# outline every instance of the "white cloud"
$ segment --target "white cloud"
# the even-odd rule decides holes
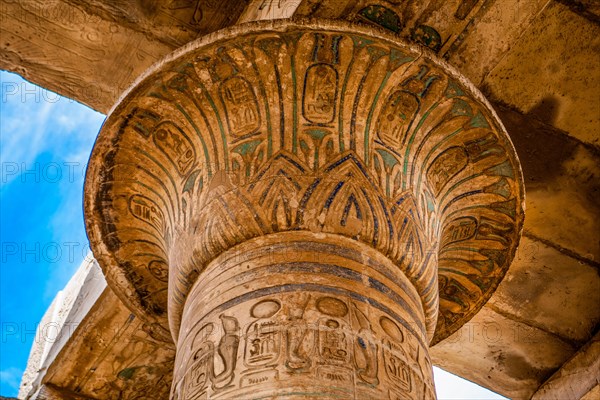
[[[46,103],[41,106],[36,108],[37,112],[30,112],[31,106],[25,106],[18,112],[12,112],[12,107],[3,103],[1,108],[3,108],[1,121],[2,141],[2,145],[0,157],[3,163],[17,163],[20,167],[22,164],[31,165],[41,152],[47,141],[47,131],[46,127],[52,110],[52,104]],[[16,174],[3,176],[2,183],[7,183],[19,175]]]
[[[72,100],[60,96],[25,81],[16,75],[0,71],[1,87],[1,120],[2,144],[0,152],[0,159],[4,165],[15,162],[19,169],[33,169],[35,161],[41,154],[46,152],[60,156],[64,161],[86,165],[91,147],[90,143],[97,135],[99,126],[104,118],[102,114],[93,111]],[[3,168],[1,184],[7,184],[19,177],[19,173],[7,173]]]
[[[23,371],[15,367],[10,367],[0,371],[0,381],[1,381],[16,391],[18,391],[20,384],[21,377],[23,373]]]
[[[26,185],[8,188],[11,183],[16,184],[38,182],[43,185],[46,204],[60,204],[56,209],[50,208],[47,215],[37,228],[52,232],[39,246],[53,250],[45,258],[53,258],[49,266],[52,278],[47,280],[42,296],[46,300],[51,300],[73,274],[85,256],[88,246],[83,227],[82,202],[82,192],[85,170],[93,144],[105,116],[72,100],[65,98],[29,83],[16,75],[1,71],[1,107],[0,130],[2,137],[0,159],[2,163],[2,195],[20,193],[28,189]],[[63,254],[55,261],[55,249]]]

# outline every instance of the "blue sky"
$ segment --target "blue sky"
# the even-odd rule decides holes
[[[57,292],[64,287],[87,253],[87,244],[82,215],[82,192],[85,168],[95,138],[104,116],[80,104],[28,83],[17,76],[1,71],[0,76],[1,85],[0,102],[1,162],[0,191],[0,239],[1,244],[0,297],[1,338],[0,343],[0,395],[15,396],[35,335],[35,328]]]
[[[1,247],[0,286],[0,313],[1,329],[0,352],[0,396],[16,396],[35,335],[35,328],[58,291],[62,289],[86,256],[88,245],[83,222],[82,195],[86,164],[104,116],[78,103],[26,82],[17,75],[0,71],[0,163],[2,167],[0,179],[0,239]],[[439,399],[504,399],[496,394],[439,369],[434,370]]]

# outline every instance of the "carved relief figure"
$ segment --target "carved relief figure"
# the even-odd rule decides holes
[[[322,357],[326,363],[337,364],[346,364],[349,360],[350,356],[348,343],[349,339],[344,331],[343,326],[338,320],[332,319],[326,319],[321,321],[320,330],[320,352]]]
[[[320,312],[329,316],[329,318],[321,318],[318,323],[319,329],[319,352],[322,362],[326,364],[337,365],[346,365],[350,360],[350,344],[351,338],[347,336],[348,328],[341,318],[347,315],[348,311],[347,305],[341,300],[331,297],[323,297],[317,300],[317,307]]]
[[[200,395],[205,392],[207,388],[213,373],[214,355],[214,344],[209,338],[214,331],[214,324],[210,323],[200,328],[194,340],[194,345],[197,349],[194,353],[192,359],[192,363],[187,374],[181,383],[177,385],[175,391],[180,399],[193,398]]]
[[[468,157],[466,151],[461,147],[451,147],[446,150],[436,157],[436,158],[431,164],[427,171],[427,179],[432,188],[435,195],[437,196],[445,185],[455,176],[467,166],[468,162]]]
[[[224,365],[223,371],[214,376],[213,383],[213,388],[220,389],[230,384],[233,380],[237,357],[239,342],[239,324],[236,318],[223,315],[220,315],[224,334],[219,343],[218,348],[218,353],[221,358]]]
[[[403,346],[410,346],[405,342],[403,332],[396,323],[386,316],[382,316],[379,320],[379,324],[387,336],[383,336],[383,351],[384,367],[386,375],[396,388],[401,390],[402,393],[408,394],[411,390],[411,375],[409,366],[407,364],[408,356]]]
[[[442,235],[442,246],[446,246],[448,244],[465,240],[470,239],[474,237],[477,229],[477,220],[472,217],[462,217],[457,219],[450,222],[444,229]]]
[[[354,393],[357,399],[369,393],[418,398],[432,372],[418,356],[431,340],[443,339],[460,326],[496,286],[517,243],[522,215],[518,162],[493,111],[459,76],[433,57],[382,35],[372,35],[372,27],[351,30],[344,24],[335,29],[290,22],[274,22],[265,29],[238,27],[224,36],[214,35],[186,48],[141,81],[108,119],[90,164],[86,206],[91,242],[103,249],[119,243],[118,252],[102,255],[115,289],[139,295],[126,297],[129,307],[179,338],[173,392],[177,399],[226,398],[278,386],[289,378],[291,386],[315,378],[315,386]],[[389,28],[401,28],[400,16],[363,2],[364,17]],[[441,43],[434,32],[421,25],[418,36],[432,48]],[[438,255],[458,250],[474,256],[462,263]],[[488,263],[486,274],[471,274],[475,262]],[[242,261],[220,275],[234,252]],[[267,257],[262,247],[292,254]],[[296,299],[290,292],[312,294]],[[148,245],[164,253],[149,254]]]
[[[387,145],[393,147],[399,147],[403,145],[412,126],[415,118],[420,109],[421,103],[421,99],[426,96],[431,86],[439,77],[432,74],[427,66],[422,66],[417,74],[409,77],[399,85],[398,89],[391,93],[387,98],[378,120],[377,131],[379,138]]]
[[[216,391],[226,388],[234,379],[239,343],[239,324],[236,318],[224,315],[220,315],[223,332],[222,336],[216,349],[211,337],[215,331],[214,323],[207,323],[198,330],[193,341],[192,349],[196,349],[193,354],[190,366],[182,381],[177,383],[173,392],[181,399],[199,399],[207,395],[208,383],[212,384],[212,389]],[[223,368],[219,373],[215,369],[215,358],[218,354]]]
[[[342,38],[342,35],[324,35],[318,33],[314,35],[314,43],[312,55],[312,60],[313,64],[308,67],[305,74],[303,93],[303,115],[310,122],[316,124],[327,124],[333,122],[336,112],[336,104],[338,93],[338,72],[335,67],[339,62],[339,44]]]
[[[358,308],[356,304],[353,305],[354,316],[360,328],[356,333],[355,346],[355,362],[357,369],[358,378],[364,383],[375,386],[379,383],[378,375],[378,348],[375,341],[370,323],[365,314]],[[361,358],[359,366],[358,356],[360,353]]]
[[[296,299],[292,297],[289,305],[288,318],[288,323],[286,327],[287,349],[287,357],[286,366],[293,371],[298,372],[307,370],[312,366],[311,357],[314,346],[314,330],[309,328],[307,323],[303,316],[305,309],[310,299],[309,295]]]
[[[132,195],[129,201],[129,209],[132,215],[141,220],[155,227],[160,233],[165,226],[164,219],[161,209],[153,200],[141,195]]]
[[[387,376],[393,385],[407,393],[411,392],[412,387],[410,370],[406,362],[406,356],[400,345],[397,345],[390,341],[386,341],[383,352],[385,369]]]

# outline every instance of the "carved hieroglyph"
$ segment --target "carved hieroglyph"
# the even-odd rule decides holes
[[[222,254],[208,265],[188,296],[184,309],[173,381],[174,399],[231,398],[271,398],[276,395],[285,397],[369,399],[435,398],[421,299],[412,284],[389,259],[368,245],[334,234],[314,234],[310,232],[281,232],[247,241]]]
[[[523,187],[518,160],[500,122],[483,97],[456,72],[421,47],[410,46],[381,31],[338,22],[276,22],[250,23],[221,31],[184,47],[146,73],[111,112],[96,143],[88,171],[85,201],[86,223],[94,252],[114,289],[132,309],[178,345],[172,397],[177,398],[229,397],[246,393],[318,395],[365,398],[434,396],[427,346],[448,336],[466,322],[489,298],[503,276],[516,250],[523,217]]]

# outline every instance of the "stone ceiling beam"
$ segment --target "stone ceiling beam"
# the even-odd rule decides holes
[[[31,399],[34,400],[97,400],[94,398],[75,393],[66,389],[55,386],[51,384],[43,384],[39,390]]]
[[[531,115],[524,115],[501,104],[493,104],[511,137],[522,164],[525,179],[527,216],[519,250],[504,280],[483,310],[461,331],[431,349],[432,361],[442,368],[510,398],[529,398],[541,383],[573,354],[580,347],[590,340],[600,323],[600,268],[600,248],[596,235],[584,233],[600,231],[600,207],[596,199],[600,188],[600,156],[593,146],[582,142]]]
[[[598,71],[598,54],[600,54],[600,24],[592,22],[571,10],[566,4],[551,1],[517,39],[511,43],[511,47],[484,78],[481,87],[486,96],[493,101],[499,101],[525,114],[532,115],[583,142],[600,149],[599,121],[600,99],[600,75]],[[546,56],[537,58],[535,63],[526,62],[533,54],[542,54]],[[465,63],[469,63],[470,59],[465,59]]]
[[[129,312],[109,287],[96,299],[82,299],[82,304],[91,308],[86,315],[70,321],[70,332],[64,335],[69,340],[62,346],[57,346],[56,353],[41,369],[34,385],[21,391],[19,398],[34,400],[36,392],[45,385],[57,387],[94,399],[112,399],[120,394],[124,398],[134,398],[141,395],[145,399],[167,399],[171,385],[174,351],[171,343],[162,342],[153,337],[153,330]],[[89,285],[84,285],[81,290],[89,289]],[[104,282],[103,277],[99,279]]]
[[[33,0],[17,1],[1,0],[0,5],[0,68],[13,72],[38,85],[80,102],[102,113],[106,113],[132,81],[151,65],[169,52],[199,36],[235,23],[244,8],[244,3],[236,0],[225,1],[157,2],[153,4],[141,2],[119,2],[58,0],[45,2]]]
[[[543,382],[572,356],[596,332],[600,318],[600,277],[597,269],[530,238],[525,234],[522,238],[518,252],[505,278],[484,308],[458,332],[430,349],[433,364],[509,398],[530,398],[539,386]],[[583,297],[578,293],[587,293]]]
[[[237,24],[253,21],[263,20],[284,19],[293,17],[302,0],[250,0],[237,22]]]
[[[600,150],[595,146],[574,137],[531,114],[525,115],[500,103],[493,103],[511,138],[522,163],[525,178],[527,219],[525,223],[524,234],[535,240],[552,247],[562,253],[596,269],[600,269],[600,243],[597,239],[597,235],[587,235],[582,232],[600,232],[600,204],[597,200],[600,189]]]
[[[532,396],[532,400],[543,400],[582,399],[587,394],[600,384],[600,333],[597,333],[594,337],[545,382],[539,388]]]

